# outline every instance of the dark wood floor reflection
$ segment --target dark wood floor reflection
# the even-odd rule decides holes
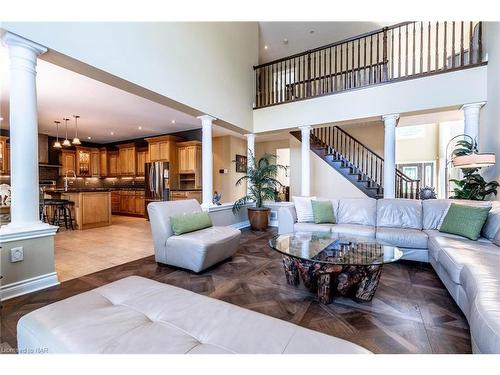
[[[279,255],[269,249],[267,242],[274,231],[260,233],[244,230],[239,251],[232,259],[202,274],[198,275],[169,267],[158,267],[152,256],[111,268],[89,275],[64,282],[58,286],[4,302],[1,338],[12,347],[16,346],[16,324],[21,317],[31,311],[48,304],[130,275],[139,275],[184,288],[331,335],[343,338],[361,345],[376,353],[470,353],[471,349],[468,325],[464,317],[430,266],[408,262],[386,265],[376,295],[372,302],[360,304],[348,299],[338,298],[330,305],[322,305],[305,289],[291,287],[286,283]]]

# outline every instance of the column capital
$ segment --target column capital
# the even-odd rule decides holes
[[[256,134],[252,133],[248,133],[244,135],[246,136],[245,137],[248,139],[254,139],[256,138]]]
[[[301,125],[303,126],[298,126],[298,128],[302,131],[308,130],[307,131],[311,129],[311,125]]]
[[[218,119],[209,115],[200,115],[202,116],[197,116],[197,119],[200,119],[203,123],[210,122],[210,123]]]
[[[485,105],[486,103],[486,101],[484,101],[482,102],[470,103],[462,105],[460,109],[466,111],[464,110],[473,109],[479,109]]]
[[[7,46],[12,46],[23,47],[32,51],[37,56],[44,53],[49,49],[39,44],[17,35],[10,32],[6,32],[2,37],[2,42]]]
[[[394,114],[390,114],[382,115],[382,119],[385,123],[386,120],[391,120],[395,121],[399,119],[400,115],[397,113],[392,113]]]

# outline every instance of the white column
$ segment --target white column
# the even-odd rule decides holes
[[[479,145],[479,137],[480,115],[480,110],[485,103],[486,102],[480,102],[476,103],[472,103],[463,105],[461,109],[463,110],[464,114],[464,134],[471,136],[473,140],[475,140]]]
[[[10,130],[11,152],[11,218],[10,229],[42,226],[39,214],[39,186],[38,163],[38,129],[36,83],[36,72],[37,56],[47,51],[45,47],[10,33],[6,33],[2,39],[9,50],[10,64]]]
[[[213,164],[212,141],[212,124],[215,119],[214,117],[208,115],[198,116],[202,123],[202,208],[207,209],[213,205],[212,199],[213,197]]]
[[[310,132],[311,126],[307,125],[305,126],[300,126],[299,128],[301,131],[301,196],[310,196],[310,182],[311,178],[310,173]]]
[[[247,168],[250,168],[252,165],[252,158],[255,158],[255,134],[246,134],[247,140]],[[250,184],[248,181],[247,183],[247,192],[248,194],[250,188]]]
[[[395,156],[396,137],[395,130],[399,116],[399,114],[390,114],[382,116],[384,123],[384,165],[383,178],[384,198],[395,198],[395,173],[396,167]]]

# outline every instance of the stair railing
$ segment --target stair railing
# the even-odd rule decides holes
[[[482,61],[482,23],[475,21],[443,21],[435,22],[419,21],[417,22],[404,22],[296,54],[255,66],[255,101],[254,108],[258,108],[331,94],[348,90],[376,85],[478,66],[487,63]]]
[[[383,188],[384,183],[383,179],[384,159],[375,152],[337,126],[328,126],[326,127],[315,128],[311,130],[311,141],[316,143],[317,146],[326,148],[326,152],[338,158],[351,167],[356,171],[361,172],[361,178],[369,181],[377,187]],[[414,180],[396,168],[395,185],[395,194],[397,198],[401,198],[418,199],[418,195],[420,184],[420,180]]]

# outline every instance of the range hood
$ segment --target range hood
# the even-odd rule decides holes
[[[38,137],[38,153],[39,167],[53,168],[57,168],[61,167],[61,165],[57,163],[51,162],[49,160],[49,146],[48,135],[43,134],[39,134]]]

